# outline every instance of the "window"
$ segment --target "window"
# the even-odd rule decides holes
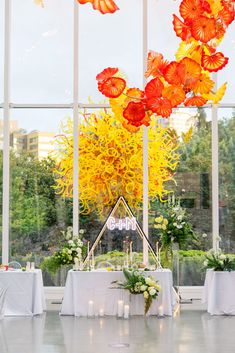
[[[73,0],[51,0],[46,2],[46,9],[36,6],[32,0],[12,0],[12,34],[11,39],[12,45],[11,52],[11,98],[14,103],[70,103],[72,100],[72,84],[73,80],[72,75],[73,65],[72,61],[73,55]]]
[[[164,7],[160,0],[148,0],[148,14],[147,25],[143,20],[143,2],[134,0],[119,0],[121,10],[111,16],[104,16],[91,10],[91,6],[80,6],[74,0],[47,0],[44,9],[36,6],[32,0],[0,0],[0,131],[1,157],[3,153],[3,141],[8,142],[8,136],[3,134],[5,116],[5,128],[9,127],[9,143],[5,153],[8,158],[0,160],[0,184],[1,206],[3,201],[3,188],[10,182],[9,200],[6,192],[5,208],[9,201],[10,215],[0,222],[3,233],[1,244],[10,240],[9,255],[5,245],[4,259],[16,259],[23,263],[31,258],[38,264],[55,250],[56,242],[67,226],[73,225],[76,232],[78,227],[86,230],[84,237],[92,242],[115,203],[114,198],[111,203],[101,204],[111,187],[120,189],[116,196],[121,196],[122,180],[112,185],[113,168],[102,160],[99,173],[106,175],[106,182],[103,194],[95,199],[92,211],[86,215],[81,212],[85,206],[82,197],[83,184],[79,171],[91,173],[93,167],[73,159],[75,150],[73,145],[69,156],[66,150],[66,137],[73,144],[84,126],[85,120],[92,118],[90,113],[101,114],[98,108],[109,113],[108,105],[103,96],[98,92],[95,77],[106,66],[119,67],[128,79],[129,85],[141,87],[144,81],[143,74],[144,43],[150,49],[160,52],[171,61],[180,41],[172,30],[172,14],[178,12],[179,1],[164,0]],[[185,209],[198,235],[198,241],[192,241],[189,246],[180,252],[180,285],[202,285],[203,275],[200,270],[203,259],[202,253],[216,244],[216,235],[221,234],[221,247],[227,252],[235,252],[234,215],[234,148],[233,127],[235,102],[233,97],[234,83],[230,78],[234,76],[235,69],[234,23],[221,44],[221,49],[230,59],[229,64],[217,77],[218,87],[227,79],[228,89],[221,103],[215,109],[208,105],[204,109],[182,108],[176,109],[169,120],[159,119],[161,126],[173,128],[180,138],[179,147],[181,158],[174,177],[175,182],[168,185]],[[140,202],[131,207],[139,222],[146,230],[149,225],[149,236],[154,248],[157,237],[154,221],[160,205],[151,200],[151,208],[143,214],[143,145],[143,132],[139,133],[138,162],[142,166],[133,171],[137,179],[127,185],[127,194],[136,191]],[[67,190],[57,189],[58,172],[61,167],[62,157],[69,159],[69,172],[65,178]],[[219,188],[213,183],[217,148],[219,152]],[[61,283],[59,277],[44,273],[45,285],[57,285]],[[10,68],[10,79],[5,74],[5,82],[10,84],[10,92],[4,96],[4,65]],[[193,125],[193,134],[188,144],[183,143],[182,133],[186,133]],[[219,220],[213,208],[213,198],[219,197]],[[102,144],[101,138],[87,128],[91,142],[96,139]],[[10,35],[4,33],[4,22],[11,24]],[[4,42],[6,38],[11,50],[5,56]],[[119,165],[127,163],[120,154],[115,162]],[[219,145],[215,145],[215,129],[219,128]],[[74,52],[77,48],[78,60],[73,64]],[[74,16],[75,6],[79,6],[78,17]],[[76,147],[81,151],[82,139]],[[117,121],[117,132],[122,133]],[[10,161],[10,174],[6,168]],[[152,147],[149,140],[149,156]],[[147,164],[151,169],[151,157]],[[211,142],[215,147],[212,155]],[[117,245],[117,250],[121,250],[121,244]],[[106,210],[101,217],[102,207]],[[76,191],[77,181],[80,191]],[[97,194],[98,187],[92,191]],[[11,2],[11,11],[7,10]],[[79,117],[77,112],[79,100]],[[78,32],[74,32],[77,24]],[[101,251],[109,251],[107,247]]]
[[[0,126],[0,206],[1,204],[0,209],[0,249],[1,253],[0,255],[0,259],[2,262],[2,214],[3,196],[3,124],[1,123]],[[0,109],[0,122],[2,122],[3,122],[3,111],[4,110]]]
[[[235,137],[235,110],[228,108],[224,109],[220,108],[218,113],[219,119],[219,192],[219,214],[220,226],[221,246],[226,253],[235,253],[235,202],[234,198],[235,192],[235,177],[234,173],[235,163],[234,157]]]
[[[53,253],[62,236],[61,231],[67,227],[72,225],[72,207],[71,198],[63,198],[56,190],[56,179],[54,174],[59,162],[56,153],[55,147],[57,136],[62,132],[61,128],[62,124],[73,113],[69,110],[47,110],[24,109],[11,111],[11,120],[16,130],[23,130],[26,137],[32,134],[50,134],[52,142],[46,149],[44,144],[34,144],[26,145],[22,148],[16,143],[10,151],[10,256],[11,260],[16,260],[23,264],[26,261],[35,261],[37,266],[39,266],[44,257],[48,256]],[[55,279],[45,275],[45,285],[57,285],[60,283]],[[31,139],[37,142],[37,137]]]

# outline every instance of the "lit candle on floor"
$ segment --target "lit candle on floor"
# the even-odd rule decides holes
[[[117,313],[119,318],[122,317],[123,317],[124,309],[124,304],[123,300],[118,300],[118,309]]]
[[[128,319],[129,317],[129,305],[125,305],[124,308],[124,319]]]
[[[94,303],[91,299],[88,303],[88,317],[93,317],[94,315]]]
[[[104,317],[104,309],[102,307],[99,311],[99,315],[100,317]]]
[[[161,304],[158,309],[158,315],[159,317],[163,317],[164,316],[164,312],[163,307]]]

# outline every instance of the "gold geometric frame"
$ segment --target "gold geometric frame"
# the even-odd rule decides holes
[[[162,268],[161,264],[153,248],[145,234],[140,226],[133,213],[131,209],[123,196],[120,196],[117,201],[115,205],[108,216],[102,228],[87,255],[83,263],[83,268],[85,267],[92,255],[92,254],[99,242],[107,227],[107,225],[109,218],[113,216],[118,207],[122,204],[127,212],[127,213],[131,218],[135,218],[136,226],[136,230],[140,236],[143,242],[147,242],[148,248],[154,259],[156,263],[158,268]]]

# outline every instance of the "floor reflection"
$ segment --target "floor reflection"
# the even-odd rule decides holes
[[[41,352],[41,348],[43,344],[43,338],[45,330],[45,324],[46,314],[40,316],[34,317],[6,317],[0,321],[0,353],[37,353]]]
[[[128,320],[124,320],[113,317],[97,318],[91,319],[61,316],[56,312],[49,312],[37,317],[7,317],[0,321],[0,353],[111,353],[115,352],[122,353],[155,353],[159,352],[164,353],[219,353],[222,351],[226,353],[234,353],[235,339],[234,331],[235,323],[235,317],[212,317],[205,312],[195,311],[185,311],[180,313],[174,318],[169,317],[160,319],[153,317],[149,317],[145,319],[142,317],[132,317]]]

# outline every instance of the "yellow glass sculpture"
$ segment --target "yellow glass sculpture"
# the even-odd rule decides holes
[[[130,206],[134,209],[139,209],[142,203],[143,173],[142,130],[132,133],[126,130],[111,111],[103,109],[96,113],[82,115],[79,127],[79,188],[80,210],[84,215],[96,210],[102,219],[120,196],[124,196]],[[163,127],[155,121],[151,123],[148,131],[149,141],[148,157],[149,173],[149,198],[153,199],[158,197],[161,199],[171,191],[166,189],[166,183],[173,178],[174,172],[179,162],[178,143],[177,137],[173,130]],[[73,181],[73,125],[72,120],[68,118],[62,126],[62,133],[56,138],[55,145],[56,157],[58,165],[55,171],[57,178],[57,192],[65,197],[72,197]]]

